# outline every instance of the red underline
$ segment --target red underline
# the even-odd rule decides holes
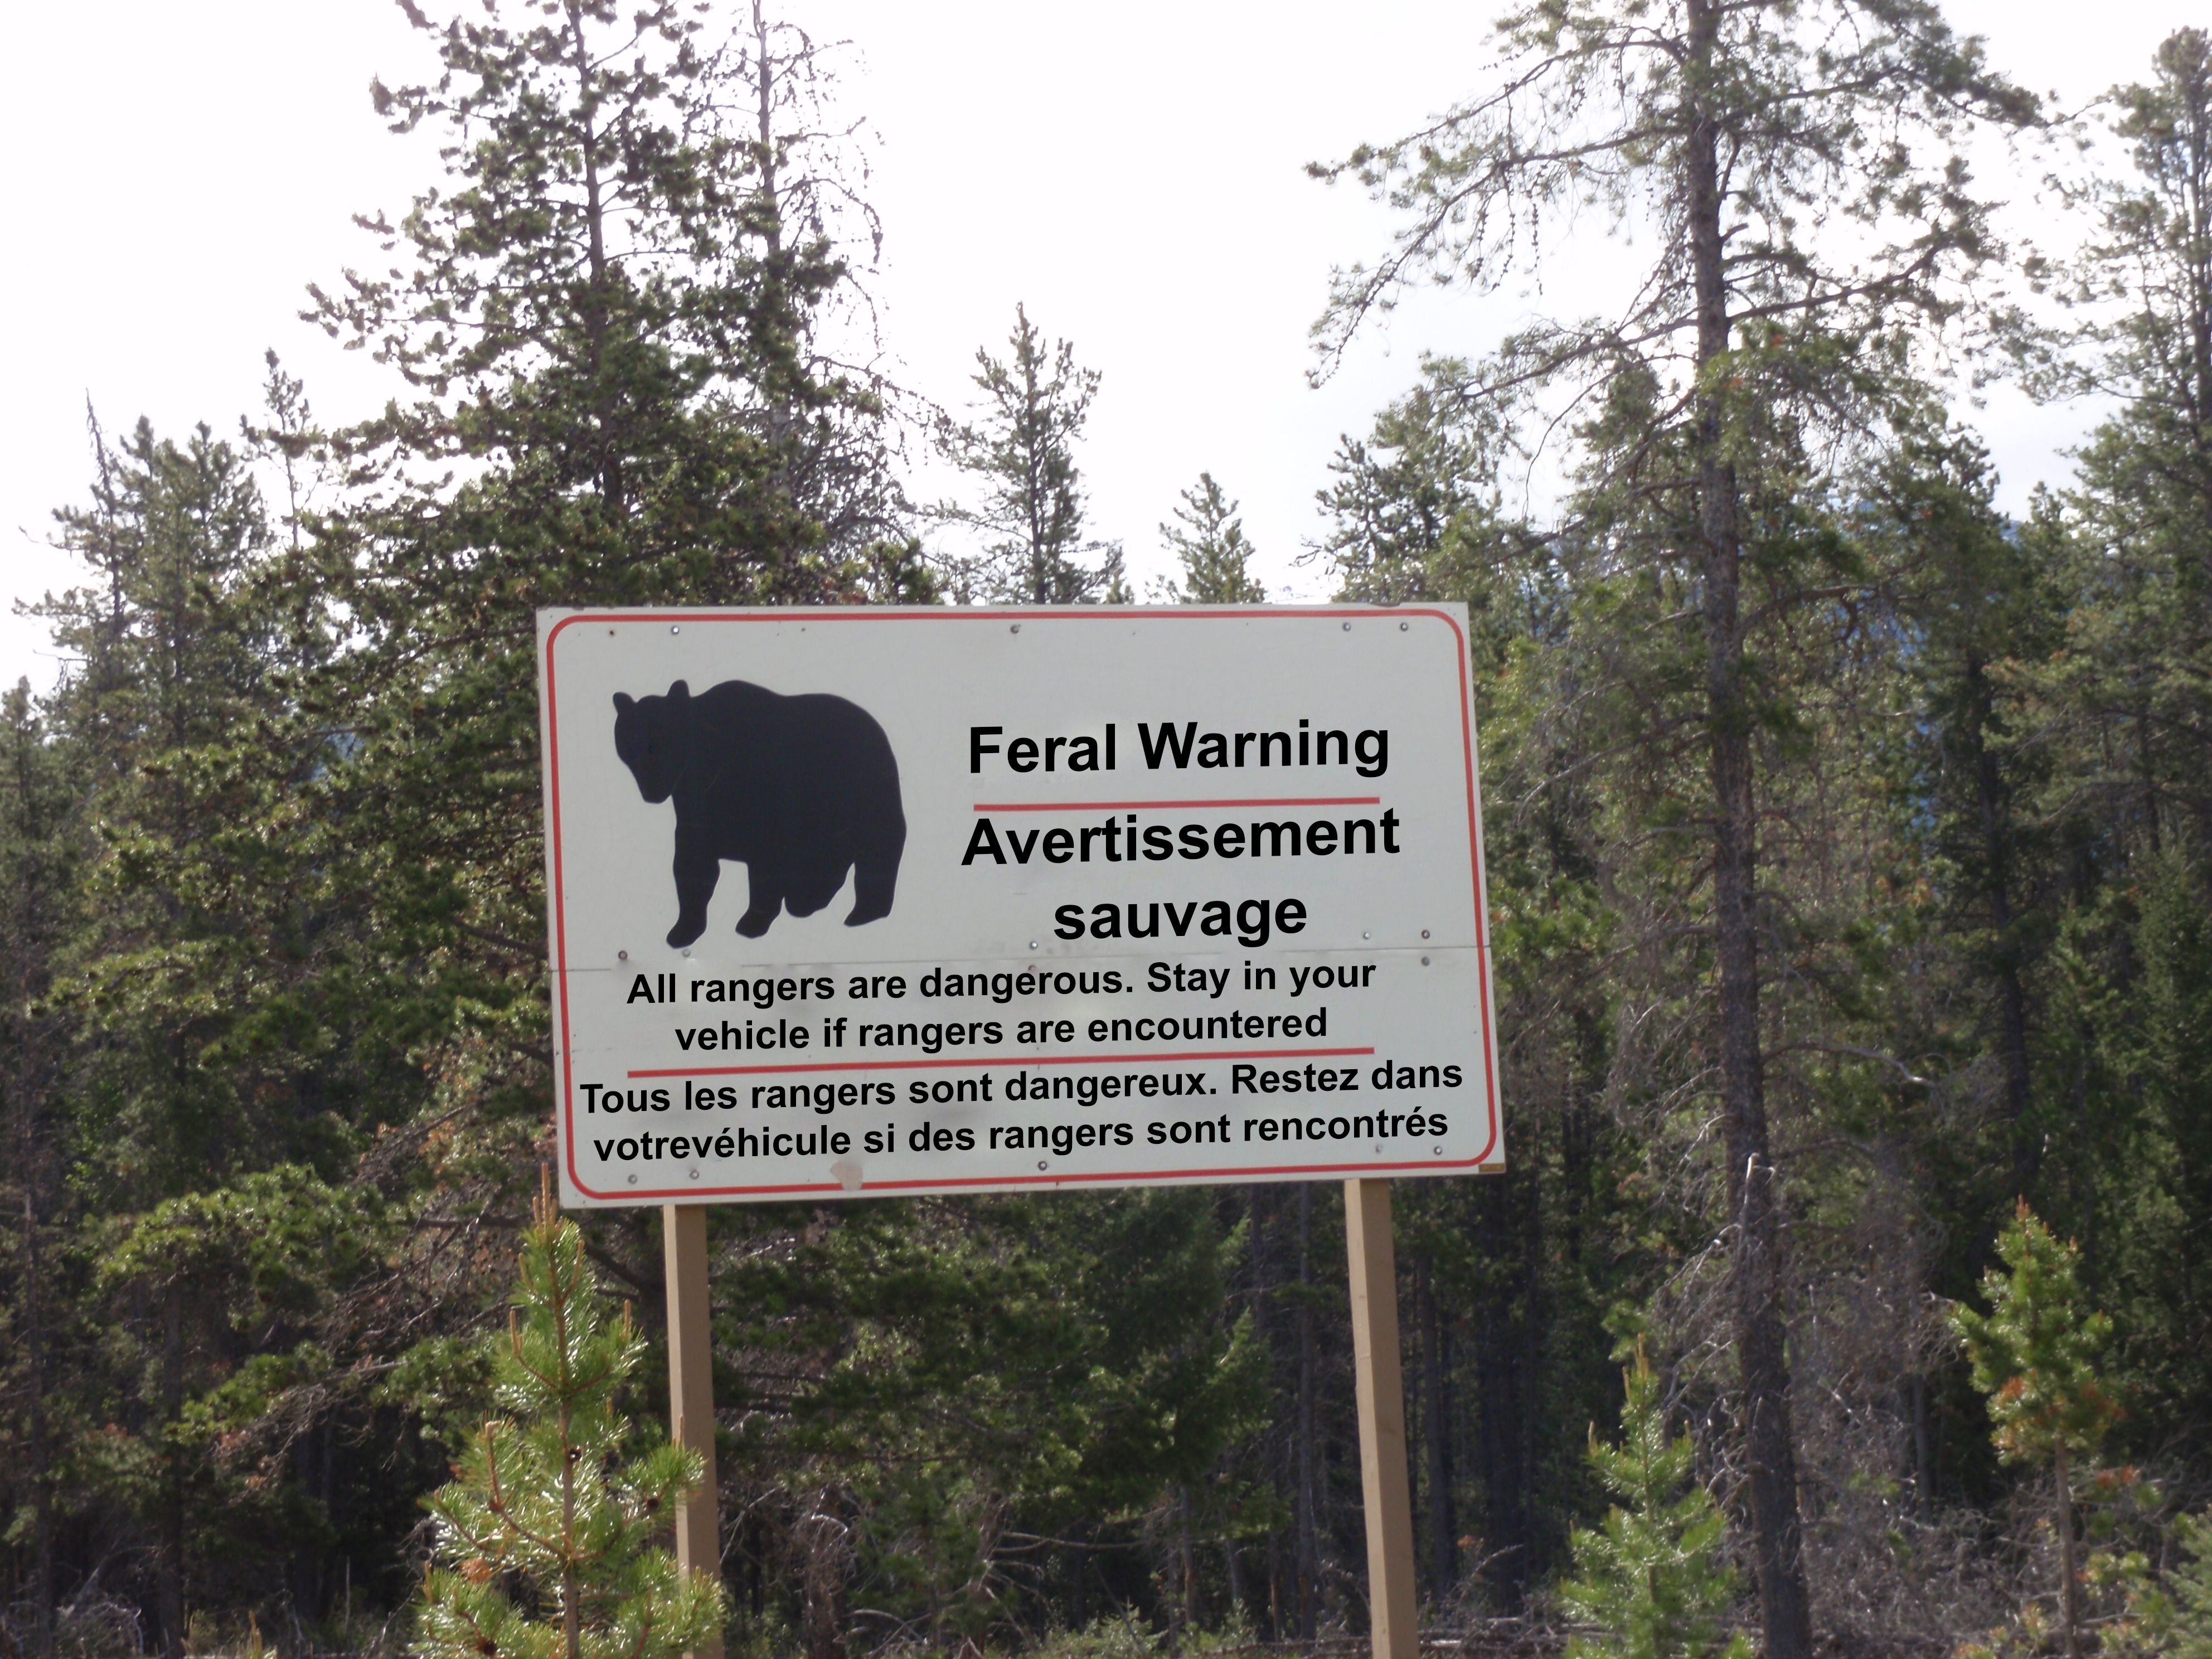
[[[1211,809],[1240,807],[1301,807],[1380,805],[1380,796],[1364,797],[1195,799],[1131,801],[1023,803],[975,803],[974,811],[981,812],[1060,811],[1136,810]]]
[[[1376,1052],[1371,1047],[1093,1055],[968,1057],[713,1067],[684,1067],[630,1070],[628,1078],[686,1077],[998,1066],[1018,1067],[1037,1066],[1204,1061],[1363,1055]]]

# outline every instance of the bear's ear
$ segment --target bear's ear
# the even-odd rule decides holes
[[[635,707],[635,700],[626,693],[617,692],[613,695],[613,703],[619,714],[628,714]]]
[[[668,698],[672,702],[681,702],[688,701],[690,696],[687,682],[680,679],[672,684],[667,694]]]

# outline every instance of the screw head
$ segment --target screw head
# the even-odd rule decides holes
[[[626,961],[629,959],[629,952],[625,950],[618,951],[618,960]]]
[[[1421,937],[1425,939],[1430,939],[1431,935],[1430,930],[1425,929],[1421,931]]]
[[[1371,932],[1367,930],[1363,930],[1362,935],[1363,940],[1371,939]]]
[[[1039,941],[1034,940],[1030,941],[1029,948],[1034,951],[1039,949]]]
[[[1048,1161],[1043,1160],[1040,1160],[1037,1165],[1038,1170],[1042,1171],[1048,1168]]]
[[[1021,623],[1016,623],[1010,625],[1010,634],[1018,634],[1021,630]]]
[[[1425,966],[1431,965],[1431,957],[1425,956],[1420,958],[1421,965]]]
[[[689,1170],[689,1178],[694,1181],[699,1180],[700,1173],[698,1168],[693,1167]]]
[[[635,1185],[639,1177],[634,1173],[627,1177],[628,1184]]]
[[[672,635],[680,634],[680,626],[672,624],[670,630]]]
[[[1401,632],[1407,631],[1410,625],[1408,622],[1401,621],[1399,625],[1400,629]]]
[[[1349,621],[1346,621],[1341,625],[1343,631],[1351,631],[1352,624]]]

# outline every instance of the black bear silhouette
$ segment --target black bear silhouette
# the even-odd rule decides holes
[[[615,746],[648,804],[675,799],[674,872],[680,915],[666,941],[679,948],[701,937],[724,859],[748,866],[749,903],[736,932],[757,939],[785,907],[795,916],[811,915],[830,903],[853,870],[856,901],[845,925],[860,926],[890,914],[906,833],[896,759],[882,727],[865,709],[834,694],[782,696],[744,681],[726,681],[695,697],[680,679],[664,696],[615,694]]]

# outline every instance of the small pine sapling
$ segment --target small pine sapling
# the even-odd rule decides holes
[[[1987,1396],[1994,1443],[2003,1462],[2053,1468],[2061,1561],[2061,1627],[2068,1659],[2078,1659],[2081,1650],[2080,1567],[2077,1560],[2073,1482],[2081,1461],[2092,1456],[2120,1413],[2097,1376],[2094,1361],[2112,1337],[2110,1319],[2087,1308],[2078,1278],[2078,1249],[2058,1240],[2023,1201],[1996,1243],[2004,1269],[1991,1268],[1983,1278],[1983,1292],[1990,1307],[1986,1316],[1963,1306],[1954,1310],[1951,1323],[1966,1344],[1975,1387]]]
[[[2167,1652],[2175,1659],[2212,1659],[2212,1511],[2201,1516],[2181,1518],[2179,1528],[2181,1560],[2169,1571],[2166,1584],[2170,1595]]]
[[[434,1552],[418,1614],[416,1650],[425,1659],[666,1659],[714,1641],[726,1621],[725,1594],[718,1581],[683,1575],[665,1540],[678,1501],[698,1485],[704,1471],[698,1455],[665,1442],[626,1455],[630,1431],[617,1395],[647,1352],[627,1310],[614,1317],[592,1278],[580,1231],[542,1196],[523,1243],[516,1298],[507,1331],[489,1340],[498,1401],[507,1415],[483,1424],[455,1468],[456,1478],[428,1500],[435,1524]]]
[[[1723,1555],[1724,1516],[1709,1492],[1690,1477],[1695,1453],[1688,1436],[1669,1438],[1657,1379],[1639,1340],[1626,1382],[1620,1445],[1606,1445],[1592,1431],[1588,1457],[1607,1490],[1618,1500],[1599,1529],[1576,1528],[1571,1539],[1576,1575],[1561,1588],[1562,1601],[1572,1614],[1607,1632],[1601,1640],[1576,1636],[1567,1646],[1568,1659],[1750,1659],[1752,1646],[1742,1631],[1728,1629],[1728,1613],[1739,1595],[1740,1577]]]

